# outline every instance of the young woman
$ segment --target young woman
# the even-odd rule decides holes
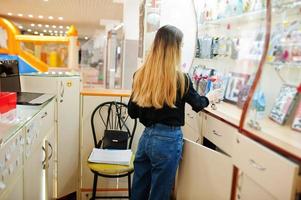
[[[132,200],[169,200],[176,172],[182,152],[183,136],[181,128],[184,124],[184,110],[186,102],[191,105],[194,111],[198,112],[209,105],[209,100],[214,98],[217,95],[212,91],[207,97],[199,95],[194,89],[191,81],[188,76],[180,71],[181,50],[183,34],[177,27],[167,25],[160,28],[157,33],[152,47],[145,62],[139,70],[134,75],[132,95],[128,105],[128,112],[131,118],[139,118],[140,122],[146,127],[140,139],[134,163],[134,175],[132,189]]]

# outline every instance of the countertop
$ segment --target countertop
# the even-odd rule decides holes
[[[36,105],[17,105],[15,110],[10,111],[10,112],[9,116],[3,117],[0,118],[0,146],[12,137],[20,130],[32,119],[51,101],[54,97],[54,96],[47,101],[43,104],[38,106]]]

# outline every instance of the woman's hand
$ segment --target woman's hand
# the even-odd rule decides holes
[[[208,99],[210,103],[214,103],[219,101],[219,100],[223,98],[223,89],[221,88],[217,89],[216,89],[209,91],[206,95],[206,96]]]

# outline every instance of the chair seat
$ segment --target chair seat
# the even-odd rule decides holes
[[[135,154],[133,153],[131,159],[130,164],[129,166],[125,165],[107,164],[97,163],[93,163],[88,161],[88,167],[91,169],[89,170],[95,171],[102,174],[113,175],[121,175],[125,174],[134,170],[134,166],[133,161],[134,163]]]

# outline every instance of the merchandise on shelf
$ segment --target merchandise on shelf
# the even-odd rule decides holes
[[[269,115],[271,119],[280,124],[284,124],[293,107],[294,103],[296,99],[297,92],[297,88],[293,86],[287,85],[283,85],[277,98],[276,99],[271,111],[270,115]]]

